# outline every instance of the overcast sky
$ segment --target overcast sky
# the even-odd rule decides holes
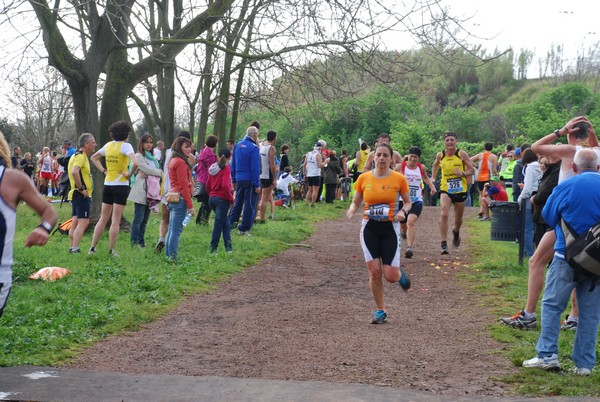
[[[553,44],[564,46],[563,52],[566,58],[574,58],[600,40],[600,2],[596,0],[506,0],[502,1],[486,0],[443,0],[450,8],[453,14],[466,16],[475,15],[466,25],[481,36],[489,38],[496,37],[485,44],[485,48],[493,50],[496,46],[501,49],[512,47],[516,52],[524,48],[535,52],[538,57],[543,57]]]

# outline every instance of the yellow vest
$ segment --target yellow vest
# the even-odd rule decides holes
[[[121,147],[124,141],[114,141],[107,144],[105,148],[105,160],[107,171],[105,182],[123,182],[124,184],[128,184],[128,179],[122,175],[122,172],[127,172],[129,161],[128,156],[121,153]]]
[[[455,155],[450,156],[446,156],[444,151],[442,151],[442,157],[440,165],[442,176],[440,184],[440,190],[449,194],[453,194],[466,193],[468,189],[468,185],[466,177],[454,174],[454,169],[457,168],[463,172],[465,169],[464,164],[459,155],[460,151],[457,149]]]

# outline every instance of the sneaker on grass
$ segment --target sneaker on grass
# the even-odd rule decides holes
[[[537,324],[537,318],[533,315],[527,316],[524,310],[521,310],[515,315],[511,317],[504,317],[500,319],[501,323],[513,328],[522,329],[527,329],[525,330],[536,328]]]
[[[535,357],[531,359],[524,361],[522,365],[526,368],[541,368],[545,370],[559,370],[560,366],[557,353],[550,356],[541,358],[542,357]]]
[[[574,367],[576,368],[573,369],[573,373],[577,375],[584,376],[590,376],[592,371],[591,369]]]
[[[371,321],[372,324],[381,324],[387,321],[387,315],[386,311],[382,310],[377,310],[373,315]]]
[[[561,323],[561,328],[562,330],[576,332],[577,330],[578,320],[577,318],[573,318],[568,315],[567,315],[565,319],[566,320]]]

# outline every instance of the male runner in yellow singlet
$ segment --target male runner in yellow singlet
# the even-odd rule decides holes
[[[468,186],[467,177],[474,175],[474,167],[467,153],[457,148],[457,138],[455,133],[451,132],[445,132],[444,137],[445,149],[437,154],[432,169],[432,179],[437,177],[438,169],[441,169],[440,193],[441,213],[439,225],[440,229],[441,244],[442,254],[449,254],[447,243],[447,238],[449,211],[452,204],[454,204],[454,215],[455,221],[453,231],[453,243],[454,247],[460,247],[460,230],[467,196]]]

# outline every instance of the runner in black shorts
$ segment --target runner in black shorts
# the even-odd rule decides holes
[[[363,173],[355,183],[355,193],[354,198],[346,214],[348,218],[352,218],[358,210],[364,201],[363,217],[360,234],[360,240],[369,273],[370,285],[377,309],[373,315],[371,322],[375,325],[387,321],[387,314],[384,302],[383,278],[390,283],[399,281],[404,290],[410,287],[408,276],[400,269],[400,236],[399,221],[407,218],[411,205],[407,180],[403,175],[390,169],[393,151],[388,144],[382,144],[375,149],[375,158],[376,166],[374,170]],[[399,207],[400,198],[404,205],[402,210]]]
[[[466,152],[457,148],[457,138],[455,133],[451,132],[445,132],[444,137],[445,149],[437,154],[432,170],[432,177],[435,179],[439,170],[441,170],[440,193],[441,215],[440,220],[441,254],[449,254],[447,243],[448,220],[450,207],[454,204],[454,215],[455,219],[453,231],[453,247],[459,247],[461,242],[460,235],[460,230],[467,196],[468,186],[467,177],[474,175],[474,169],[473,164]]]

